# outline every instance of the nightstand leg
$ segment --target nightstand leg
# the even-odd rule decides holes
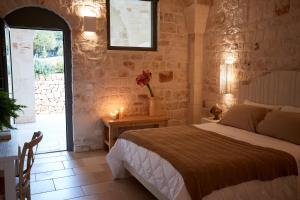
[[[109,134],[109,150],[112,148],[118,136],[118,128],[114,127],[112,127],[108,130],[110,131]]]

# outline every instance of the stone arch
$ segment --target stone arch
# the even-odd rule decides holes
[[[52,10],[44,6],[33,5],[24,6],[18,7],[17,7],[13,9],[8,11],[8,12],[3,15],[4,19],[7,15],[8,16],[13,13],[19,10],[29,8],[36,8],[46,10],[56,15],[64,21],[67,25],[70,30],[72,29],[72,27],[69,22],[63,15],[59,14],[54,10]]]
[[[49,11],[54,13],[62,18],[68,25],[71,30],[78,25],[76,22],[80,21],[80,17],[78,15],[78,21],[76,18],[74,21],[74,16],[76,16],[75,8],[71,1],[69,3],[63,4],[63,6],[58,2],[60,1],[45,1],[41,0],[37,2],[36,1],[26,2],[19,0],[15,0],[17,1],[6,1],[5,3],[0,2],[1,9],[0,12],[0,16],[3,17],[19,9],[27,7],[36,7],[48,10]]]

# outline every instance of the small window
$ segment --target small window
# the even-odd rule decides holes
[[[157,51],[157,0],[107,0],[107,16],[108,24],[107,22],[108,36],[108,50],[134,50]]]

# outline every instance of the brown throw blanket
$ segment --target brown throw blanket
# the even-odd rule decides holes
[[[216,190],[253,180],[259,180],[263,181],[272,180],[279,177],[294,175],[298,175],[297,164],[294,158],[287,153],[278,150],[256,146],[208,131],[202,130],[192,126],[179,126],[163,128],[129,131],[122,134],[121,138],[134,142],[136,144],[156,153],[173,165],[182,176],[190,195],[193,200],[198,200]]]

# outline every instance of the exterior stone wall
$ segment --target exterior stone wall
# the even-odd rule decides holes
[[[50,74],[52,75],[45,76],[41,75],[37,77],[36,76],[35,85],[35,106],[36,114],[42,114],[61,113],[65,112],[65,97],[64,78],[64,74]]]
[[[234,68],[236,79],[233,95],[236,95],[238,90],[237,83],[240,81],[247,81],[259,76],[267,72],[278,70],[300,70],[300,0],[214,0],[210,10],[205,36],[204,47],[204,80],[203,93],[205,112],[216,102],[222,103],[222,97],[219,93],[219,68],[221,63],[223,63],[227,53],[232,52],[235,58]]]
[[[105,2],[101,0],[101,15],[97,20],[97,32],[93,35],[83,33],[83,17],[78,14],[76,7],[71,0],[55,0],[51,1],[39,0],[5,0],[0,2],[0,16],[3,17],[10,12],[18,8],[28,6],[37,6],[49,9],[64,18],[71,28],[72,38],[73,76],[73,115],[75,151],[80,151],[101,148],[103,147],[102,135],[103,131],[103,126],[100,121],[100,117],[106,115],[113,110],[121,106],[125,106],[125,115],[148,115],[148,105],[147,90],[136,85],[135,80],[136,76],[144,69],[149,69],[153,74],[153,79],[151,83],[154,92],[156,96],[160,97],[170,120],[170,124],[181,124],[186,123],[187,117],[188,95],[188,38],[184,16],[184,8],[187,4],[182,0],[165,0],[159,1],[159,49],[157,52],[119,51],[107,51]]]

